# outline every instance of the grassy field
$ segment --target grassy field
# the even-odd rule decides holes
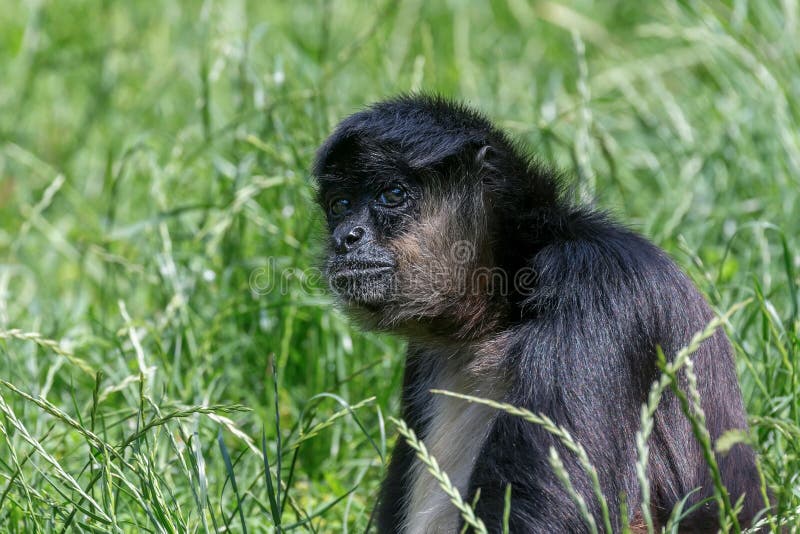
[[[381,97],[421,89],[461,98],[483,110],[546,159],[570,172],[576,188],[661,245],[687,270],[719,313],[751,298],[727,323],[765,479],[777,497],[777,518],[795,526],[800,502],[800,278],[800,9],[797,2],[557,2],[517,0],[462,2],[323,0],[315,2],[5,1],[0,12],[0,529],[4,532],[264,532],[268,531],[364,532],[396,428],[387,418],[397,412],[403,345],[396,338],[358,333],[331,305],[318,281],[306,277],[320,250],[322,222],[312,203],[309,167],[315,148],[340,118]]]

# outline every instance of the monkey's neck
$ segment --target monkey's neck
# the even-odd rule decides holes
[[[514,313],[512,306],[504,295],[493,297],[482,294],[475,295],[466,290],[464,294],[437,306],[434,312],[428,315],[422,314],[392,323],[386,330],[400,335],[408,339],[409,343],[432,347],[437,350],[479,355],[485,352],[485,347],[496,347],[496,339],[500,337],[504,329],[504,325],[508,325]]]
[[[513,330],[493,330],[480,337],[473,339],[454,339],[450,337],[413,336],[409,338],[407,365],[425,368],[425,376],[449,376],[458,377],[457,382],[465,386],[486,380],[505,383],[506,370],[503,365],[505,361]]]

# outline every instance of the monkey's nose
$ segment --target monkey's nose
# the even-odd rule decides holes
[[[355,226],[341,239],[339,241],[336,248],[338,253],[345,253],[349,252],[357,246],[365,234],[365,229],[361,226]]]
[[[345,242],[347,246],[351,246],[355,244],[364,236],[365,230],[360,226],[356,226],[349,232],[345,238]]]

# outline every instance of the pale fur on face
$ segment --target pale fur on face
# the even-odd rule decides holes
[[[430,188],[426,191],[416,220],[409,223],[402,233],[388,242],[387,247],[393,252],[397,264],[392,294],[386,301],[371,309],[362,309],[356,306],[346,310],[368,328],[395,332],[411,337],[435,337],[442,332],[452,339],[474,339],[491,330],[500,320],[496,299],[487,298],[492,282],[491,277],[474,275],[480,269],[491,268],[493,261],[489,240],[490,224],[480,188],[460,187],[450,187],[448,192]]]

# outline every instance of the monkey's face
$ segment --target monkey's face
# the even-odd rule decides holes
[[[503,247],[503,228],[513,225],[497,222],[508,202],[497,202],[498,184],[518,173],[516,159],[504,166],[497,155],[511,153],[508,143],[484,118],[434,99],[417,101],[402,98],[355,114],[344,120],[319,149],[313,170],[318,186],[318,202],[326,214],[330,234],[326,269],[330,287],[346,312],[368,328],[393,331],[405,335],[465,338],[481,336],[506,313],[507,274],[501,271],[495,261]]]
[[[346,305],[376,310],[395,298],[397,291],[397,276],[398,260],[396,252],[389,244],[416,216],[421,189],[409,179],[395,175],[383,176],[373,176],[366,180],[340,182],[324,182],[319,193],[319,202],[326,213],[330,235],[326,270],[330,286],[335,295]]]
[[[449,187],[431,180],[430,176],[417,178],[404,176],[400,171],[365,176],[362,170],[353,169],[345,179],[320,179],[319,202],[326,212],[330,235],[326,268],[330,288],[347,312],[367,328],[392,331],[409,335],[438,335],[441,331],[465,337],[479,332],[484,325],[487,308],[494,304],[487,294],[493,274],[488,272],[475,275],[480,266],[490,264],[485,214],[482,205],[480,189],[463,185]]]

